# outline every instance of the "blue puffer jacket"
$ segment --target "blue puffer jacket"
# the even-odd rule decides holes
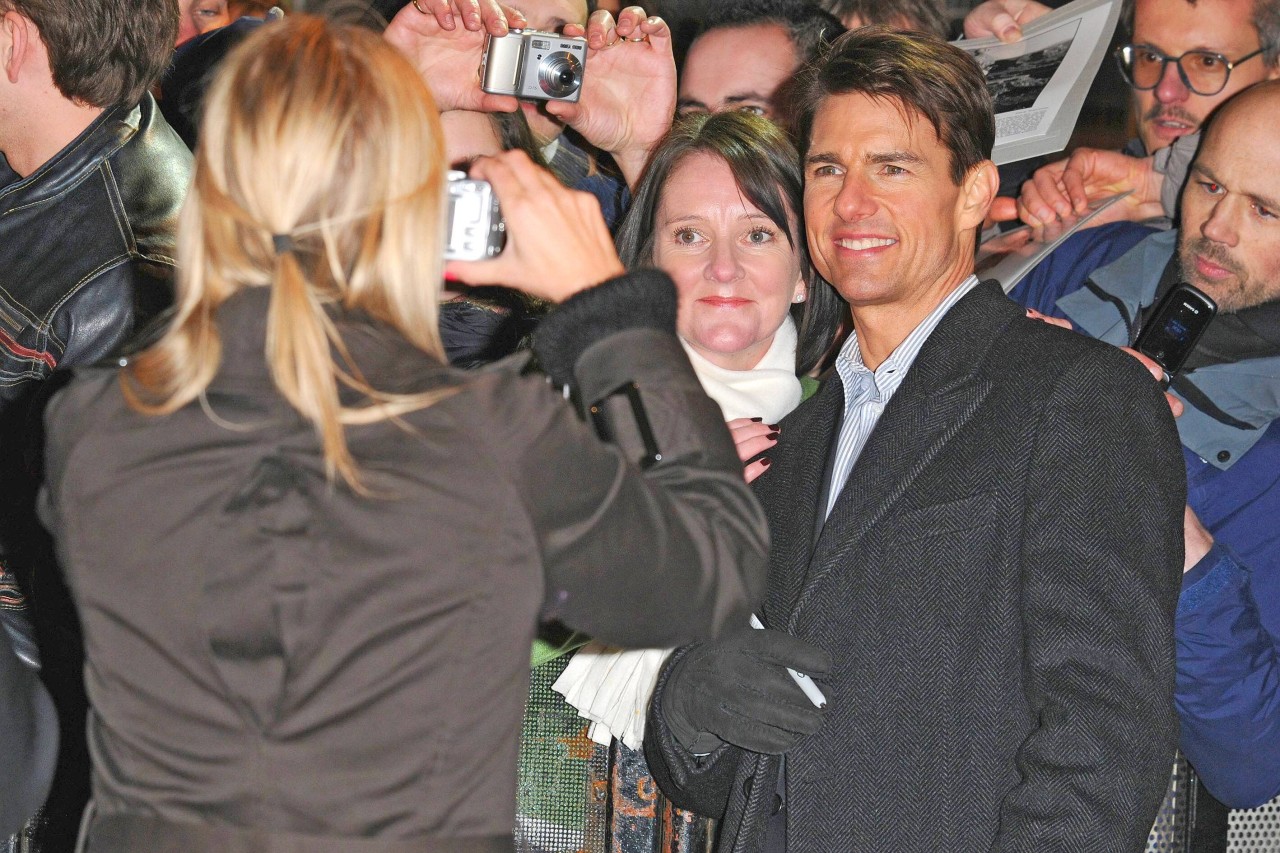
[[[1280,424],[1280,356],[1201,368],[1184,375],[1236,424],[1226,424],[1183,399],[1187,411],[1177,420],[1188,474],[1189,504],[1216,539],[1215,547],[1184,578],[1177,616],[1177,704],[1182,724],[1182,746],[1213,794],[1232,807],[1247,808],[1266,802],[1280,793]],[[1011,297],[1048,315],[1068,318],[1083,333],[1119,345],[1130,343],[1130,318],[1152,301],[1163,270],[1176,248],[1177,232],[1157,232],[1127,223],[1093,228],[1069,239],[1012,292]]]

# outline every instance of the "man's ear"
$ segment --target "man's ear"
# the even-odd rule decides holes
[[[981,227],[997,194],[1000,181],[997,168],[991,160],[984,160],[971,168],[962,182],[958,199],[956,212],[957,230],[962,232]]]
[[[35,34],[33,23],[14,9],[0,15],[0,68],[10,83],[17,83],[23,65],[30,58],[31,40]]]

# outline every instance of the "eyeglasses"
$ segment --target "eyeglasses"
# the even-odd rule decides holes
[[[1216,95],[1226,87],[1231,71],[1238,65],[1262,53],[1266,48],[1261,48],[1233,61],[1218,53],[1202,50],[1190,50],[1177,57],[1166,56],[1151,45],[1133,44],[1120,46],[1114,53],[1122,75],[1137,90],[1150,90],[1155,88],[1163,77],[1167,64],[1171,62],[1175,64],[1182,82],[1191,92],[1206,96]]]

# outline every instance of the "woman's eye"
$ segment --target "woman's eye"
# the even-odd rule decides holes
[[[683,245],[693,245],[701,242],[702,238],[699,233],[691,229],[679,229],[674,234],[675,243]]]
[[[771,230],[764,228],[756,228],[747,233],[747,241],[752,244],[757,245],[768,243],[774,238],[774,234]]]
[[[767,112],[764,106],[752,104],[739,106],[737,111],[763,117],[767,116]]]

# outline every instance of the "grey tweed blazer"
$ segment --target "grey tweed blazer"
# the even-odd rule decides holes
[[[756,481],[773,539],[765,622],[821,645],[833,656],[834,670],[823,686],[831,702],[820,730],[786,755],[787,853],[1013,851],[1100,853],[1140,851],[1164,792],[1179,733],[1173,703],[1173,620],[1181,573],[1184,467],[1172,417],[1157,388],[1138,363],[1118,350],[1026,317],[996,287],[983,284],[956,304],[930,338],[871,436],[826,524],[819,524],[828,456],[839,427],[844,398],[838,379],[784,421],[770,471]],[[720,851],[759,851],[774,803],[779,760],[729,747],[697,760],[675,742],[660,713],[668,669],[660,681],[646,751],[660,785],[677,804],[723,819]]]

